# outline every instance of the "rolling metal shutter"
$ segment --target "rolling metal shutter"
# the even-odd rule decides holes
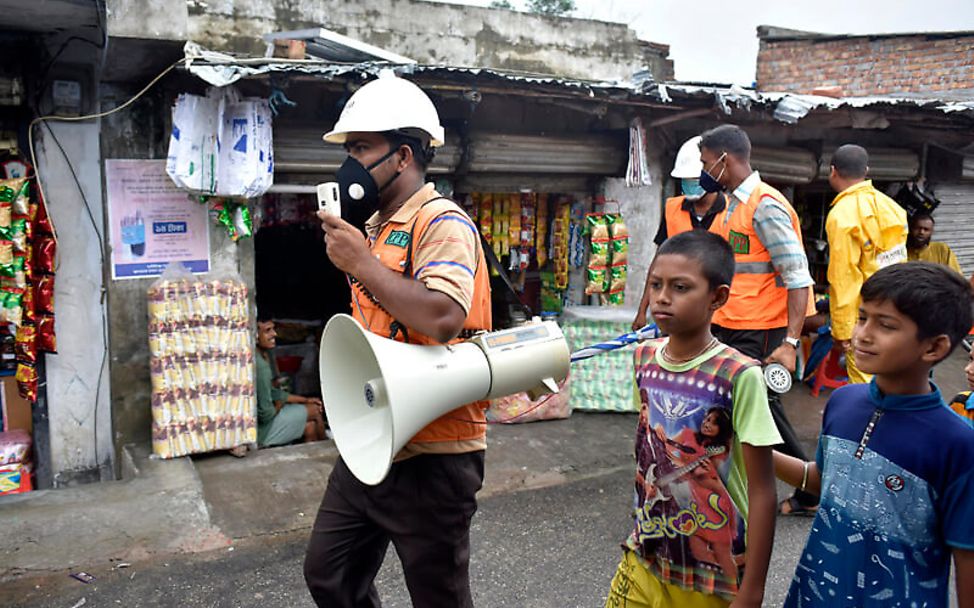
[[[625,172],[629,144],[625,138],[602,135],[525,135],[482,132],[470,134],[466,172],[457,178],[457,191],[508,191],[526,188],[538,191],[568,192],[590,190],[593,177],[618,176]],[[321,141],[322,126],[276,124],[274,129],[275,179],[279,191],[291,184],[321,181],[336,171],[346,157],[344,148]],[[446,145],[438,149],[429,170],[430,175],[449,175],[455,172],[460,162],[461,151],[457,134],[447,131]]]
[[[890,148],[868,148],[869,159],[867,178],[878,181],[905,181],[918,177],[920,164],[919,156],[913,150]],[[819,163],[818,176],[823,179],[827,179],[831,170],[831,160],[834,150],[830,150],[823,153]]]
[[[969,277],[974,273],[974,183],[953,183],[933,184],[933,192],[941,202],[934,212],[935,226],[933,240],[947,243],[956,255],[965,275]]]
[[[768,147],[754,146],[751,152],[751,162],[752,168],[758,171],[764,180],[777,184],[806,184],[815,179],[818,167],[814,154],[808,150],[792,147]]]

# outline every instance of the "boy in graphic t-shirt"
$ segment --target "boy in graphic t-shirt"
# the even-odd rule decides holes
[[[929,380],[930,369],[949,355],[972,325],[972,293],[967,280],[948,268],[928,262],[908,262],[880,269],[863,284],[858,322],[851,337],[857,363],[864,372],[875,375],[870,384],[849,385],[835,391],[827,404],[815,462],[806,462],[775,452],[775,469],[781,480],[821,496],[821,504],[786,600],[785,607],[888,606],[947,607],[951,557],[955,565],[959,608],[974,608],[974,429],[943,405],[939,391]]]
[[[637,463],[634,498],[634,529],[623,545],[624,554],[610,586],[606,607],[688,607],[761,606],[773,538],[776,502],[770,446],[781,443],[768,406],[760,363],[717,341],[710,332],[710,316],[726,301],[734,271],[733,252],[724,239],[704,231],[690,231],[674,236],[661,245],[649,271],[647,286],[653,318],[668,337],[646,343],[634,352],[636,384],[641,405],[635,448]]]

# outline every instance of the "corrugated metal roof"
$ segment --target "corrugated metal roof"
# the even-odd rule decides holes
[[[485,68],[433,65],[395,65],[383,62],[344,64],[315,60],[286,60],[270,58],[239,58],[205,50],[189,41],[186,45],[186,70],[215,86],[226,86],[239,80],[275,73],[303,74],[328,79],[351,78],[367,79],[377,76],[380,70],[392,69],[401,75],[421,75],[433,78],[446,78],[471,86],[487,84],[530,85],[529,89],[559,90],[599,101],[624,103],[641,101],[675,105],[682,101],[692,101],[697,106],[709,101],[729,115],[735,110],[772,109],[775,120],[793,125],[813,111],[832,111],[843,108],[876,110],[894,106],[961,115],[974,118],[974,101],[948,101],[932,98],[899,97],[883,96],[836,98],[788,93],[762,92],[734,85],[679,83],[658,83],[646,77],[627,82],[594,81]],[[517,89],[512,86],[511,92],[516,95]]]

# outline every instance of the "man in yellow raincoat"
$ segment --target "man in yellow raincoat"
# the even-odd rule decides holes
[[[880,268],[907,260],[906,242],[908,233],[906,212],[896,202],[873,187],[871,180],[867,180],[868,152],[859,145],[848,144],[839,147],[833,155],[829,180],[831,186],[838,194],[832,202],[826,222],[826,228],[830,252],[828,271],[830,294],[831,331],[835,347],[845,352],[848,377],[851,383],[868,383],[872,377],[856,367],[851,341],[853,328],[857,322],[861,288],[864,281]]]

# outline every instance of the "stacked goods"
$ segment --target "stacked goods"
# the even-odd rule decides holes
[[[606,214],[606,218],[611,239],[609,244],[610,254],[610,266],[608,276],[608,286],[606,293],[602,296],[603,304],[618,305],[624,304],[624,292],[627,279],[628,239],[628,231],[620,215]]]
[[[568,288],[569,258],[570,251],[571,201],[566,197],[560,197],[557,203],[554,215],[551,222],[551,243],[550,256],[554,266],[555,287],[562,291]]]
[[[639,410],[638,403],[633,402],[632,361],[633,352],[631,348],[618,348],[571,364],[571,405],[574,410],[631,412]],[[627,310],[611,307],[578,306],[564,308],[561,326],[572,353],[593,344],[600,343],[629,332],[632,319]]]
[[[585,216],[587,230],[590,238],[586,288],[585,294],[599,294],[603,305],[624,305],[624,293],[627,276],[628,240],[628,231],[620,215],[607,213],[590,213]]]
[[[502,195],[506,197],[508,202],[504,212],[507,214],[507,248],[503,250],[501,255],[510,254],[510,270],[515,271],[518,269],[520,261],[520,249],[522,242],[521,236],[522,216],[522,198],[515,194]]]
[[[31,491],[33,487],[31,476],[32,466],[30,457],[32,440],[30,435],[27,431],[18,429],[0,433],[0,495],[23,493]]]
[[[166,458],[230,448],[256,441],[256,404],[254,391],[252,337],[250,332],[246,286],[242,282],[213,280],[205,283],[191,278],[169,279],[164,276],[149,289],[149,341],[151,358],[152,404],[152,441],[154,455]]]
[[[515,265],[513,250],[511,264],[513,269],[525,272],[530,264],[531,253],[535,246],[536,230],[536,217],[537,195],[533,193],[521,193],[519,207],[520,214],[518,237],[518,258]]]
[[[589,235],[589,257],[587,269],[587,278],[585,291],[586,295],[606,293],[609,283],[610,244],[611,238],[605,213],[589,213],[585,215],[587,231]]]
[[[38,382],[36,367],[38,353],[56,352],[54,317],[54,278],[57,241],[45,206],[38,195],[38,203],[32,202],[30,181],[25,178],[0,180],[0,322],[14,328],[17,367],[16,378],[21,396],[30,401],[36,401]]]
[[[548,259],[547,247],[548,225],[548,199],[547,194],[537,194],[537,202],[535,226],[535,239],[534,246],[536,253],[538,269],[543,268]]]

